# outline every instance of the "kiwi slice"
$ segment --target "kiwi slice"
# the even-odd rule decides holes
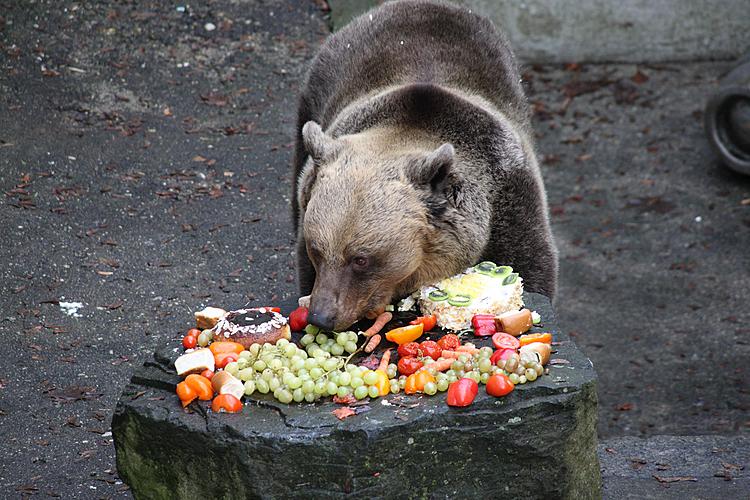
[[[516,282],[517,279],[519,275],[518,273],[512,273],[503,279],[502,285],[510,285]]]
[[[478,272],[485,274],[490,274],[495,270],[496,266],[493,262],[488,261],[484,261],[476,265],[475,268]]]
[[[469,305],[471,301],[471,297],[464,295],[458,294],[448,298],[448,303],[453,306],[460,307]]]
[[[448,294],[445,292],[441,290],[433,290],[428,294],[428,298],[431,300],[436,302],[441,301],[448,299]]]
[[[499,278],[503,278],[511,274],[513,271],[512,267],[508,266],[497,266],[493,271],[492,275],[495,277]]]

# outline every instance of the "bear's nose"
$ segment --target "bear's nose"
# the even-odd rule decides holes
[[[310,311],[309,322],[325,330],[330,331],[334,330],[335,318],[335,314],[332,314],[331,311],[314,309]]]

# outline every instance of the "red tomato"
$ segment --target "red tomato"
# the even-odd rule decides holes
[[[453,406],[462,407],[470,405],[474,400],[478,392],[478,384],[472,379],[466,378],[462,378],[448,386],[446,401],[449,406]]]
[[[295,332],[304,330],[308,323],[308,308],[301,306],[296,309],[290,313],[289,317],[289,321],[290,329]]]
[[[499,360],[504,360],[509,358],[512,354],[516,353],[516,349],[498,349],[491,355],[490,360],[494,366]]]
[[[229,362],[233,362],[238,360],[238,354],[234,352],[223,352],[221,353],[215,354],[214,358],[215,360],[215,366],[218,370],[218,368],[224,368]]]
[[[423,367],[423,362],[415,357],[411,356],[406,356],[400,358],[398,362],[398,372],[402,375],[410,375],[414,373],[418,370]]]
[[[497,349],[518,349],[520,346],[520,341],[515,337],[509,334],[502,332],[498,332],[492,336],[492,340],[494,345]]]
[[[420,344],[420,348],[424,355],[430,357],[434,360],[438,359],[442,353],[442,349],[436,341],[424,341]]]
[[[428,316],[422,316],[418,317],[410,322],[410,324],[414,325],[422,323],[423,327],[423,331],[429,331],[433,329],[437,323],[437,319],[435,315]]]
[[[440,347],[444,350],[448,350],[453,351],[460,346],[461,342],[458,336],[454,334],[447,334],[440,338],[437,342]]]
[[[185,349],[192,349],[196,347],[197,343],[197,337],[195,336],[189,335],[185,335],[182,340],[182,344]]]
[[[208,369],[207,369],[202,372],[201,371],[201,376],[202,376],[210,380],[214,376],[214,372]]]
[[[187,331],[186,336],[192,336],[196,338],[201,334],[201,330],[196,328],[192,328]]]
[[[212,402],[212,411],[219,413],[218,412],[224,411],[228,413],[236,413],[241,411],[243,406],[239,399],[234,396],[230,394],[222,394],[215,397]]]
[[[497,397],[505,396],[514,390],[514,385],[510,379],[506,375],[499,373],[489,377],[486,384],[486,390],[487,394]]]
[[[422,355],[420,349],[420,345],[416,342],[407,342],[409,343],[401,344],[398,348],[398,353],[400,357],[417,357]]]

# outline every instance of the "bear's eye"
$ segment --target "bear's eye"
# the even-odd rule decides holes
[[[363,256],[356,256],[352,261],[352,262],[355,267],[356,268],[360,269],[364,269],[368,267],[369,262],[368,258]]]

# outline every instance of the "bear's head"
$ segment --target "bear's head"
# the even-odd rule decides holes
[[[461,254],[443,237],[450,228],[443,227],[448,213],[459,203],[461,180],[454,170],[455,152],[451,144],[437,145],[417,139],[401,138],[399,148],[393,145],[393,135],[381,134],[377,131],[335,138],[325,133],[317,123],[308,121],[303,128],[303,140],[309,159],[300,176],[297,195],[301,211],[301,229],[307,252],[316,274],[310,305],[310,321],[324,328],[339,331],[348,327],[369,312],[380,310],[401,294],[408,293],[432,279],[440,279],[453,273],[456,266],[451,256]]]

